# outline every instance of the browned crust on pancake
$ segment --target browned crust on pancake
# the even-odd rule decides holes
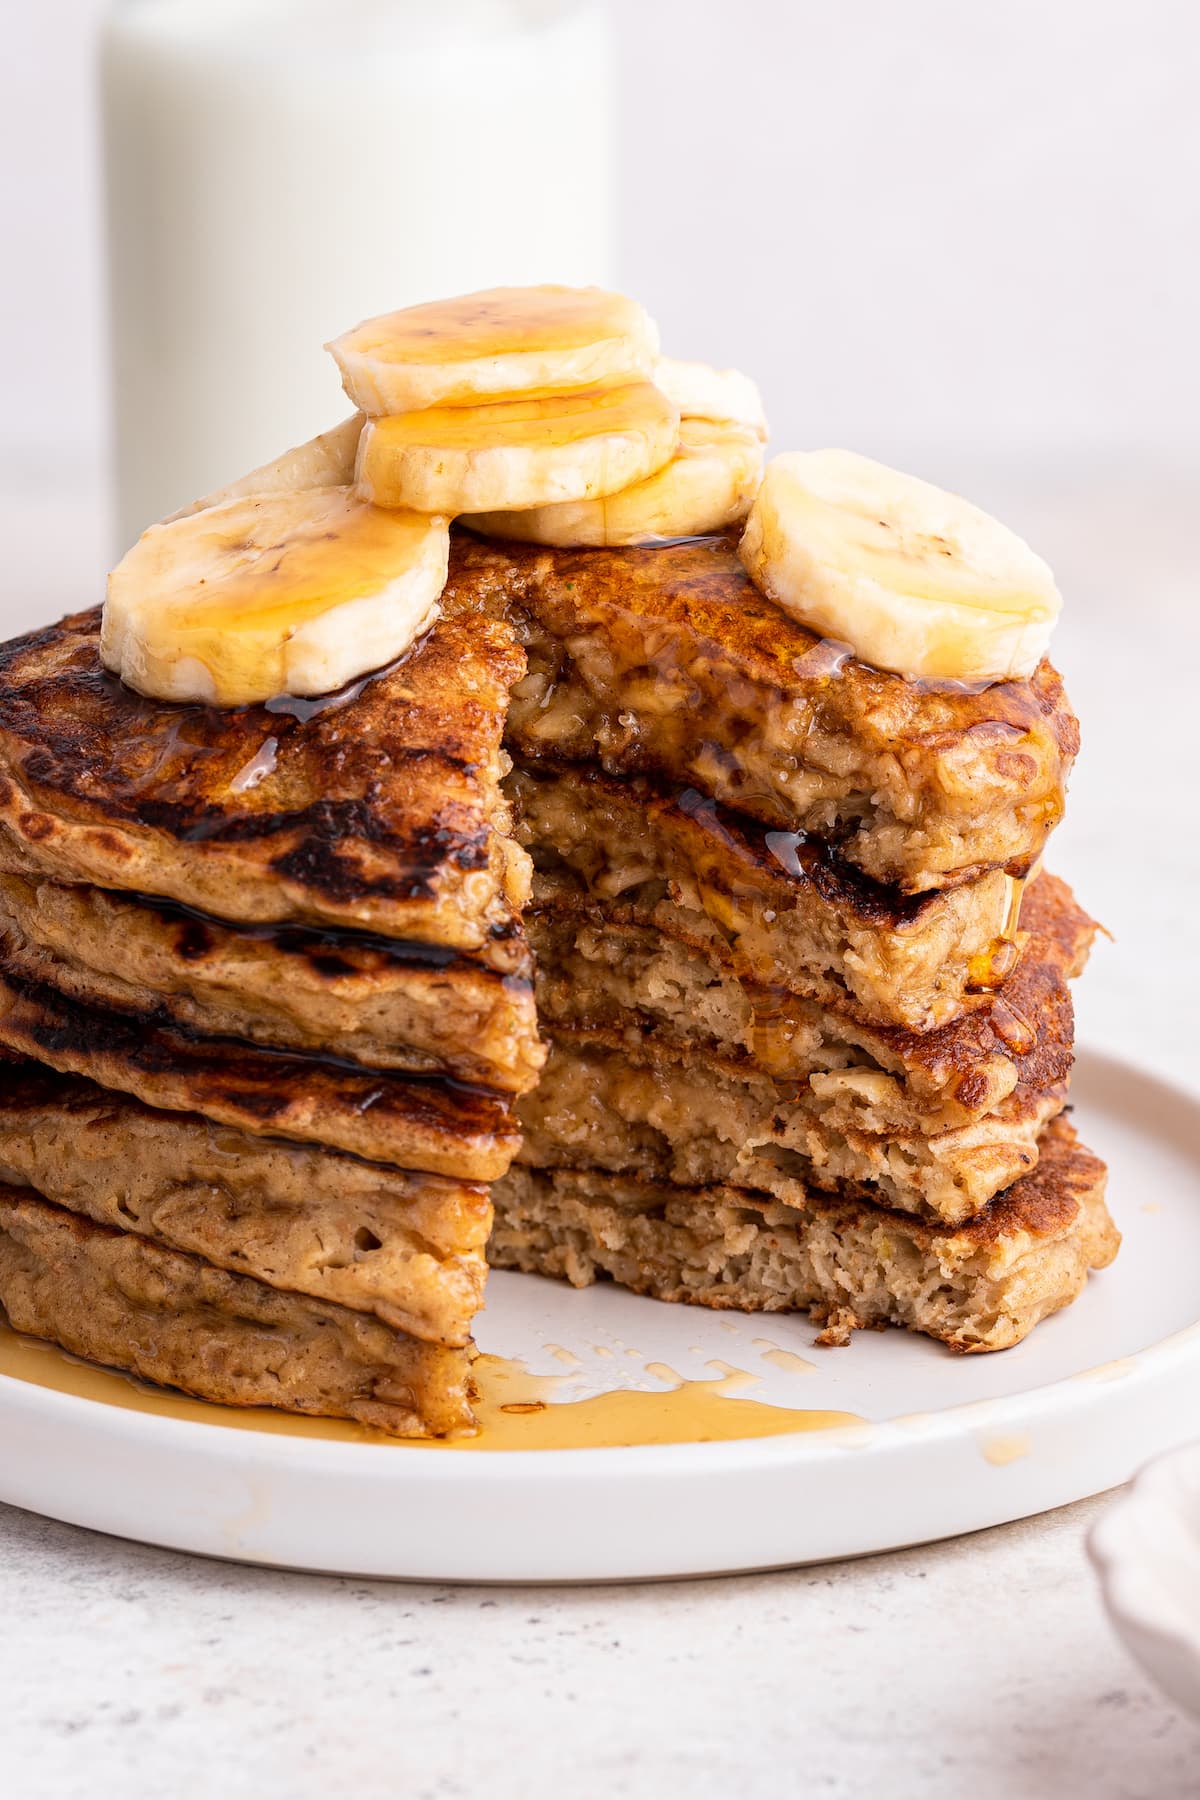
[[[912,682],[848,658],[839,663],[828,646],[758,592],[739,563],[733,534],[641,549],[556,550],[473,541],[456,532],[446,602],[448,612],[476,605],[513,613],[531,656],[530,676],[515,690],[508,733],[523,755],[600,760],[612,773],[658,773],[787,831],[800,830],[839,840],[844,859],[909,891],[948,886],[996,866],[1025,875],[1061,816],[1065,781],[1078,747],[1078,728],[1055,670],[1045,661],[1028,681],[998,682],[980,691]]]
[[[0,1067],[0,1182],[30,1186],[49,1202],[123,1231],[135,1231],[164,1245],[279,1288],[376,1314],[385,1324],[429,1341],[465,1345],[484,1293],[484,1249],[492,1216],[487,1185],[389,1168],[311,1145],[258,1137],[193,1115],[156,1110],[124,1094],[32,1064]]]
[[[1066,1080],[1073,1063],[1074,1013],[1068,982],[1083,971],[1098,928],[1062,880],[1044,871],[1025,887],[1019,920],[1023,943],[1021,959],[997,992],[980,996],[977,1003],[958,1018],[924,1033],[883,1025],[866,1032],[882,1062],[892,1057],[901,1068],[920,1068],[931,1083],[953,1088],[958,1104],[970,1111],[978,1072],[992,1057],[1001,1056],[1015,1067],[1017,1084],[1036,1091]]]
[[[516,831],[534,859],[533,904],[581,918],[595,908],[611,923],[645,926],[716,956],[741,977],[808,995],[860,1017],[924,1030],[955,1016],[971,1001],[970,982],[1012,965],[1017,951],[1003,936],[1011,883],[999,870],[949,891],[910,897],[866,880],[822,845],[764,830],[757,822],[730,813],[694,791],[679,794],[645,778],[613,779],[593,769],[549,763],[515,768],[506,784],[517,814]]]
[[[1022,913],[1023,955],[998,994],[984,996],[956,1020],[926,1032],[865,1024],[835,1008],[749,981],[741,982],[707,954],[671,944],[654,931],[627,925],[588,923],[534,910],[526,919],[539,963],[537,991],[544,1026],[598,1034],[639,1054],[695,1059],[718,1058],[724,1067],[751,1066],[782,1080],[840,1067],[878,1067],[899,1078],[913,1108],[934,1112],[944,1124],[958,1123],[987,1111],[1019,1084],[1039,1090],[1066,1080],[1073,1061],[1074,1017],[1067,981],[1083,968],[1096,928],[1063,882],[1043,873],[1027,888]],[[718,998],[707,1013],[703,1004],[714,993]],[[725,1034],[726,1019],[741,1037]]]
[[[833,1081],[781,1081],[712,1056],[691,1059],[634,1052],[616,1035],[562,1030],[555,1034],[540,1085],[517,1104],[524,1137],[517,1159],[528,1166],[554,1168],[590,1165],[619,1174],[638,1174],[684,1186],[733,1185],[769,1194],[785,1203],[802,1205],[814,1188],[853,1196],[934,1221],[955,1222],[971,1217],[1036,1163],[1040,1136],[1067,1101],[1065,1081],[1038,1090],[1018,1083],[989,1113],[949,1127],[908,1107],[892,1084]]]
[[[229,710],[146,701],[107,674],[99,662],[97,607],[0,647],[0,860],[11,867],[173,898],[230,919],[329,922],[457,946],[507,970],[529,970],[518,918],[527,880],[523,860],[506,839],[507,817],[499,792],[501,731],[510,689],[525,665],[510,625],[482,617],[440,621],[397,666],[362,684],[355,697],[304,719],[262,707]]]
[[[827,1329],[819,1343],[843,1343],[852,1329],[894,1323],[939,1339],[958,1352],[975,1353],[1004,1349],[1020,1341],[1041,1319],[1078,1297],[1090,1273],[1110,1264],[1121,1241],[1104,1203],[1105,1166],[1079,1143],[1066,1119],[1058,1119],[1044,1135],[1040,1165],[965,1227],[934,1226],[863,1202],[814,1194],[794,1207],[730,1186],[685,1187],[589,1169],[537,1171],[516,1166],[494,1190],[496,1221],[488,1254],[491,1265],[565,1278],[580,1287],[603,1278],[662,1300],[744,1312],[806,1310]]]
[[[1019,1233],[1031,1239],[1053,1240],[1074,1228],[1087,1196],[1103,1187],[1108,1173],[1104,1162],[1080,1142],[1069,1119],[1061,1115],[1048,1126],[1040,1142],[1038,1164],[1006,1193],[997,1197],[978,1216],[961,1222],[954,1231],[958,1241],[975,1249],[992,1248],[1003,1244]],[[1110,1229],[1102,1234],[1102,1262],[1093,1262],[1092,1267],[1104,1267],[1115,1255],[1121,1239],[1110,1221]],[[918,1221],[917,1240],[934,1242],[934,1234],[929,1226]]]
[[[336,1056],[373,1068],[453,1078],[511,1093],[532,1087],[545,1056],[538,1035],[531,981],[499,972],[446,948],[297,925],[232,926],[188,908],[84,886],[68,886],[0,871],[0,929],[25,967],[42,970],[59,991],[78,1002],[212,1036],[233,1037],[275,1049]]]
[[[79,1356],[222,1405],[271,1407],[305,1415],[341,1417],[401,1437],[441,1436],[473,1426],[469,1350],[423,1343],[358,1312],[271,1288],[129,1234],[110,1230],[33,1198],[26,1191],[0,1186],[0,1305],[15,1330],[51,1341]]]
[[[313,1059],[302,1059],[222,1040],[198,1039],[156,1022],[78,1006],[65,998],[37,972],[24,970],[0,937],[0,1041],[12,1051],[65,1073],[85,1076],[168,1111],[193,1112],[252,1133],[315,1142],[379,1163],[489,1181],[507,1168],[520,1141],[510,1108],[502,1097],[439,1078],[398,1078]]]

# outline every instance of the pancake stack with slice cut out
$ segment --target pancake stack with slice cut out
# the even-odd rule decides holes
[[[811,1311],[831,1343],[858,1327],[898,1323],[968,1352],[1004,1348],[1077,1295],[1119,1242],[1104,1204],[1104,1169],[1066,1122],[1074,1027],[1069,984],[1084,966],[1096,927],[1041,861],[1078,745],[1077,725],[1045,647],[1060,601],[1048,568],[1010,532],[960,499],[840,450],[764,459],[761,402],[745,376],[661,359],[654,325],[634,302],[590,288],[472,294],[368,321],[331,345],[357,412],[343,424],[150,528],[111,574],[106,604],[0,648],[0,1306],[15,1329],[207,1399],[344,1417],[399,1435],[444,1435],[471,1428],[471,1326],[492,1264],[714,1307]]]

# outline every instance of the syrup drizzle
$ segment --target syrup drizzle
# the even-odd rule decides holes
[[[396,1439],[348,1421],[304,1418],[263,1408],[226,1407],[191,1399],[108,1369],[84,1363],[51,1345],[0,1326],[0,1374],[74,1397],[165,1418],[265,1433],[444,1453],[552,1450],[726,1441],[820,1431],[863,1422],[856,1414],[778,1407],[745,1397],[741,1390],[755,1382],[755,1376],[722,1363],[711,1363],[717,1374],[713,1380],[684,1380],[664,1364],[647,1363],[646,1373],[669,1385],[652,1391],[620,1389],[572,1401],[562,1395],[577,1377],[532,1375],[519,1361],[484,1354],[474,1361],[479,1434],[441,1442]]]
[[[968,991],[975,993],[997,993],[1019,959],[1018,931],[1023,898],[1028,881],[1005,874],[1004,911],[997,938],[990,948],[972,960],[968,973]],[[997,1032],[1011,1048],[1017,1048],[1013,1033],[1024,1039],[1029,1030],[1028,1023],[1022,1020],[1016,1025],[1011,1025],[1007,1037],[994,1012],[992,1021]]]

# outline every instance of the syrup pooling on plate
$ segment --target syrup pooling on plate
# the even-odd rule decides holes
[[[490,1355],[479,1355],[472,1369],[481,1394],[475,1408],[481,1425],[477,1435],[445,1441],[399,1440],[343,1420],[304,1418],[263,1408],[222,1407],[155,1387],[122,1374],[81,1362],[53,1345],[17,1334],[0,1324],[0,1375],[94,1402],[184,1422],[405,1450],[434,1449],[442,1452],[552,1450],[724,1441],[815,1432],[864,1423],[857,1414],[776,1407],[744,1397],[737,1391],[754,1378],[730,1369],[713,1381],[684,1381],[662,1365],[647,1366],[678,1384],[656,1392],[622,1389],[570,1402],[559,1397],[574,1377],[532,1375],[521,1362]]]
[[[744,1396],[740,1390],[754,1381],[752,1376],[724,1365],[716,1380],[684,1380],[665,1365],[648,1363],[645,1372],[671,1385],[657,1391],[619,1389],[573,1401],[556,1398],[572,1377],[531,1377],[518,1362],[484,1356],[474,1365],[482,1388],[477,1408],[481,1429],[477,1439],[462,1441],[464,1448],[552,1450],[680,1444],[791,1435],[862,1424],[861,1417],[849,1413],[775,1407]]]

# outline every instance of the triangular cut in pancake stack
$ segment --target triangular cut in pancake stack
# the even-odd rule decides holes
[[[242,559],[264,494],[308,506],[387,545],[386,507],[426,558],[445,540],[436,607],[418,583],[411,646],[381,671],[305,699],[217,689],[254,671],[236,610],[223,615],[209,678],[133,652],[161,623],[154,592],[123,614],[120,666],[147,694],[116,679],[99,608],[0,647],[0,1306],[14,1328],[205,1399],[343,1417],[403,1437],[471,1430],[473,1327],[489,1264],[719,1308],[810,1311],[830,1344],[862,1326],[903,1325],[965,1352],[1004,1349],[1074,1297],[1117,1250],[1099,1163],[1066,1121],[1074,1029],[1069,984],[1085,965],[1096,926],[1041,861],[1078,744],[1077,724],[1049,661],[980,681],[911,677],[872,662],[759,590],[744,568],[737,533],[762,466],[757,427],[729,425],[741,485],[677,536],[611,544],[617,520],[673,513],[705,480],[731,378],[660,362],[649,399],[626,387],[561,400],[570,417],[506,419],[503,459],[462,464],[473,505],[436,497],[487,404],[436,421],[437,334],[360,386],[349,351],[347,387],[369,413],[192,509]],[[617,407],[627,486],[601,502],[495,501],[514,466],[535,476]],[[667,417],[682,475],[629,476],[630,440],[661,433]],[[454,302],[453,328],[468,346],[478,310]],[[435,510],[479,515],[447,532]],[[141,541],[172,547],[171,521]],[[344,637],[330,666],[356,666]]]
[[[1079,740],[1058,676],[1044,660],[1031,678],[967,691],[903,680],[832,649],[756,594],[726,537],[663,547],[601,551],[510,550],[463,541],[452,563],[449,595],[504,593],[530,659],[506,726],[518,837],[535,862],[528,926],[548,1060],[537,1087],[518,1102],[524,1142],[513,1171],[496,1187],[491,1262],[586,1281],[608,1275],[643,1293],[747,1310],[807,1307],[836,1339],[855,1325],[906,1324],[966,1351],[1004,1348],[1074,1296],[1117,1247],[1103,1199],[1104,1172],[1064,1120],[1075,1030],[1068,983],[1084,967],[1096,928],[1064,885],[1039,865]]]

